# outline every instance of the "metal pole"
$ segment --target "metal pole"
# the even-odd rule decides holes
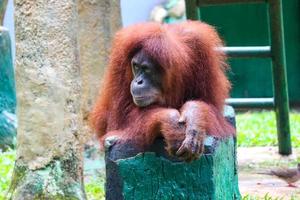
[[[228,98],[230,99],[226,99],[226,104],[228,104],[238,109],[239,108],[270,108],[274,109],[274,99],[272,98]]]
[[[269,0],[269,15],[271,31],[271,43],[272,61],[273,83],[274,96],[276,117],[277,121],[277,126],[279,149],[279,153],[283,155],[289,155],[292,153],[290,133],[289,118],[289,109],[288,88],[286,70],[285,50],[284,39],[283,25],[282,10],[282,0]]]
[[[217,51],[221,51],[225,53],[228,57],[234,57],[247,58],[256,57],[254,58],[263,57],[271,57],[271,47],[269,46],[246,46],[244,47],[221,47],[216,49]]]

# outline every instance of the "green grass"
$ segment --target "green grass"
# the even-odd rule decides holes
[[[0,200],[4,200],[6,195],[7,190],[8,191],[12,174],[13,170],[14,161],[16,156],[16,152],[11,150],[3,153],[0,153]]]
[[[276,126],[275,113],[271,111],[263,111],[261,112],[251,112],[241,113],[237,114],[236,118],[237,122],[237,133],[238,145],[246,147],[253,146],[277,146],[277,133]],[[300,113],[294,112],[290,112],[290,121],[291,135],[292,143],[293,147],[300,147]]]
[[[105,198],[104,181],[104,179],[102,178],[95,178],[89,181],[90,182],[85,183],[85,190],[87,195],[87,199],[90,200],[104,200]]]
[[[287,198],[281,197],[273,197],[268,193],[266,194],[262,197],[247,195],[246,194],[243,198],[242,196],[242,200],[282,200]],[[290,199],[290,200],[294,200],[298,199],[297,197],[293,197],[293,195]]]
[[[9,188],[12,174],[13,170],[14,163],[16,156],[16,151],[12,150],[9,150],[9,151],[1,153],[0,151],[0,200],[5,200],[6,198],[6,194]],[[100,178],[94,178],[85,183],[85,189],[87,196],[89,200],[104,200],[104,193],[105,195],[104,188],[104,179],[99,177]]]

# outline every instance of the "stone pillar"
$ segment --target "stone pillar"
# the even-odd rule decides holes
[[[82,89],[83,95],[82,93],[83,100],[82,105],[83,117],[85,122],[92,107],[97,97],[104,70],[107,64],[110,48],[111,41],[116,31],[121,27],[120,4],[120,0],[79,0],[79,6],[78,10],[79,16],[79,40],[80,51],[81,73],[83,85]],[[86,129],[85,128],[85,132],[90,132]]]
[[[78,21],[78,6],[76,0],[38,0],[34,1],[26,0],[15,0],[16,53],[16,75],[17,97],[17,114],[19,122],[17,141],[17,158],[10,193],[11,197],[16,200],[39,199],[86,199],[83,186],[82,167],[82,139],[81,129],[82,125],[81,102],[81,80],[77,37]]]

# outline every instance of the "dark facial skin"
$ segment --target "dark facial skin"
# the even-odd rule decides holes
[[[148,56],[141,50],[133,56],[131,62],[132,72],[134,77],[131,83],[130,91],[132,95],[134,103],[140,107],[145,107],[149,105],[161,102],[162,98],[162,73],[161,69],[157,63],[156,63]]]

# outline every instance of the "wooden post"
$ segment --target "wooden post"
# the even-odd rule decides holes
[[[153,145],[147,152],[143,152],[129,143],[121,145],[114,141],[115,139],[109,137],[106,141],[106,174],[107,178],[106,183],[106,200],[121,199],[131,200],[138,199],[148,200],[161,199],[188,199],[192,200],[207,199],[240,199],[240,195],[238,187],[238,183],[236,157],[236,141],[234,137],[219,140],[212,137],[208,137],[205,142],[205,154],[199,159],[190,163],[181,162],[168,156],[164,149],[163,139],[157,139]],[[235,124],[234,112],[231,107],[226,107],[225,112],[226,118],[233,124]]]

